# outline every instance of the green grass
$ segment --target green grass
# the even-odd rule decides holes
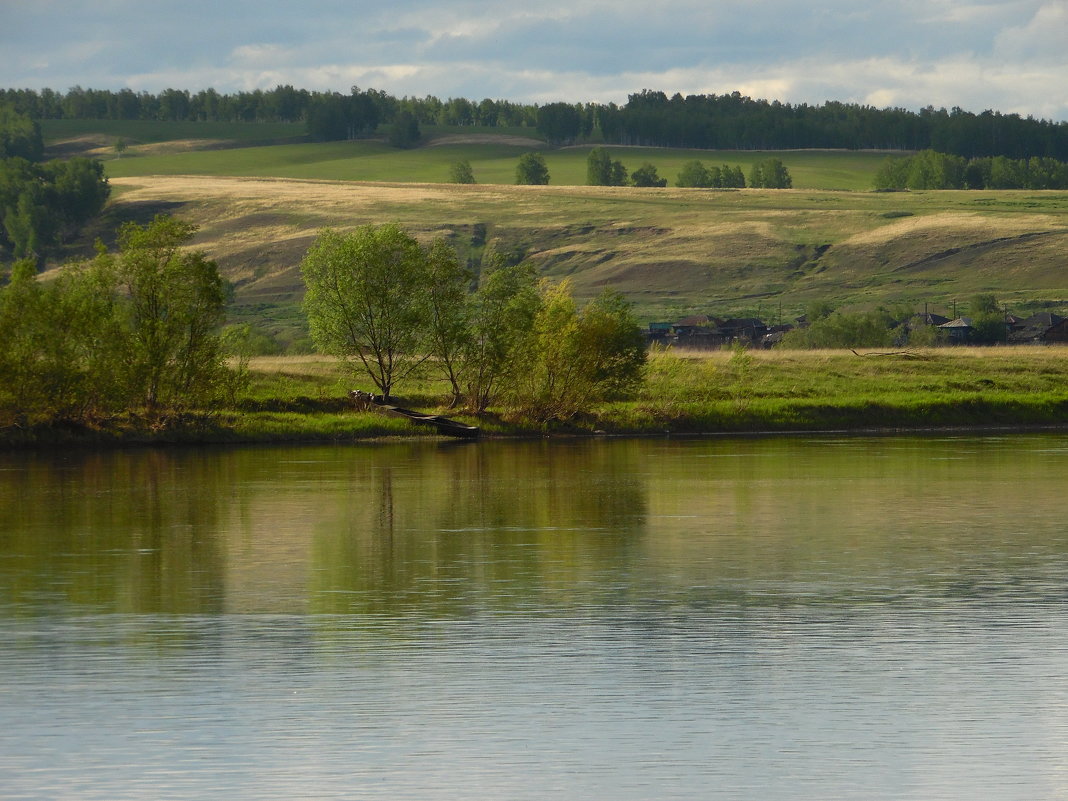
[[[591,147],[555,148],[493,143],[432,145],[408,150],[397,150],[380,141],[361,140],[352,142],[310,143],[122,157],[108,162],[108,174],[114,177],[167,174],[225,175],[317,179],[441,183],[448,182],[450,166],[461,159],[469,161],[478,184],[515,184],[515,167],[521,154],[534,150],[544,153],[553,185],[586,185],[586,160]],[[782,159],[791,173],[796,188],[819,189],[868,190],[884,155],[876,153],[797,151],[774,154]],[[669,149],[608,147],[609,153],[632,170],[649,161],[672,186],[684,162],[698,159],[710,165],[727,163],[741,166],[747,173],[754,163],[770,155],[760,151],[704,151]]]
[[[495,413],[479,419],[446,408],[444,385],[439,381],[408,382],[396,388],[404,406],[443,414],[480,425],[487,436],[574,435],[592,434],[639,435],[901,430],[906,429],[1068,427],[1068,347],[996,348],[944,348],[895,353],[837,351],[659,352],[652,355],[644,388],[632,399],[602,403],[574,421],[539,427],[509,422]],[[169,426],[155,426],[135,418],[121,418],[93,430],[0,430],[0,444],[7,446],[74,444],[97,445],[172,442],[209,443],[299,441],[343,441],[395,437],[435,437],[434,430],[374,411],[357,412],[348,401],[349,388],[371,388],[367,379],[344,370],[332,358],[311,356],[254,358],[250,386],[226,406],[206,414],[185,415]]]

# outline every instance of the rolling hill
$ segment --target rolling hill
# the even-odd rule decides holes
[[[438,131],[427,146],[401,152],[375,141],[318,144],[292,141],[241,147],[220,137],[132,143],[124,155],[106,162],[114,193],[105,226],[166,211],[201,226],[196,245],[213,257],[236,288],[235,318],[254,320],[284,341],[299,337],[300,259],[322,226],[346,228],[368,223],[398,222],[425,240],[443,234],[475,265],[487,246],[533,261],[548,277],[571,279],[579,296],[592,296],[608,285],[628,295],[644,320],[671,319],[688,314],[751,315],[787,320],[817,299],[848,308],[900,303],[947,312],[979,293],[992,292],[1014,311],[1068,308],[1068,192],[1012,191],[875,193],[867,189],[884,153],[793,151],[778,153],[794,177],[794,190],[637,189],[583,186],[588,146],[551,150],[514,132],[498,137],[487,131]],[[631,170],[648,160],[670,181],[687,159],[748,166],[766,153],[609,148]],[[545,151],[553,183],[546,187],[512,186],[517,156],[533,148]],[[470,160],[478,185],[444,184],[450,163]],[[75,132],[107,155],[108,132]],[[57,149],[74,138],[51,140]]]

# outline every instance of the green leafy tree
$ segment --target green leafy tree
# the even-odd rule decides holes
[[[783,189],[792,187],[792,180],[787,169],[781,160],[777,158],[767,158],[756,163],[752,166],[749,178],[749,186],[755,188]]]
[[[16,157],[32,162],[40,161],[43,157],[44,145],[39,125],[27,115],[18,112],[10,105],[0,103],[0,159]]]
[[[531,332],[540,303],[537,274],[533,267],[527,264],[505,266],[500,254],[492,254],[486,261],[483,280],[470,301],[469,330],[460,367],[466,405],[472,412],[481,413],[496,401],[503,388],[510,387],[522,370],[523,354],[529,352]]]
[[[427,275],[425,254],[419,243],[394,223],[380,226],[366,225],[346,235],[327,228],[322,231],[303,259],[300,269],[307,289],[304,302],[313,340],[320,351],[336,356],[346,364],[359,365],[371,379],[382,395],[388,398],[398,382],[413,375],[426,359],[423,347],[428,317],[426,293]]]
[[[418,120],[410,110],[403,110],[398,112],[394,118],[389,134],[388,141],[394,147],[402,149],[410,149],[416,147],[422,138]]]
[[[454,163],[450,166],[450,182],[458,184],[475,184],[476,182],[470,162],[466,160],[462,160]]]
[[[874,179],[874,189],[884,191],[902,190],[907,188],[911,159],[907,157],[899,157],[887,156],[881,163]]]
[[[631,183],[636,187],[665,187],[667,183],[667,178],[660,178],[656,167],[649,162],[645,162],[631,174]]]
[[[455,250],[443,239],[439,238],[433,242],[426,254],[428,306],[427,348],[449,383],[452,398],[450,406],[461,403],[463,395],[461,371],[464,351],[470,346],[472,309],[469,300],[469,291],[473,276],[467,268],[461,264]]]
[[[883,309],[869,312],[849,313],[838,311],[810,322],[809,327],[795,329],[784,336],[781,346],[787,348],[814,348],[888,347],[895,344],[898,322],[891,313]]]
[[[548,168],[543,155],[537,152],[527,152],[520,157],[516,170],[516,184],[524,185],[547,185],[550,179]]]
[[[685,163],[678,174],[676,181],[676,186],[686,188],[709,188],[714,186],[711,175],[706,167],[698,160],[692,160]]]
[[[537,120],[536,127],[539,133],[549,142],[553,144],[566,144],[576,141],[583,128],[583,112],[581,107],[566,103],[552,103],[541,107],[537,111]]]
[[[62,421],[82,423],[101,418],[124,408],[128,399],[127,367],[131,358],[113,276],[92,266],[69,266],[59,276],[46,282],[38,281],[33,260],[16,263],[10,284],[0,290],[0,335],[6,346],[0,350],[0,416],[30,424],[50,424]]]
[[[991,294],[980,294],[971,299],[968,309],[971,320],[972,331],[970,337],[971,341],[977,344],[993,344],[1006,341],[1008,336],[1008,327],[1005,320],[1005,315],[995,295]]]
[[[539,285],[540,299],[529,338],[522,354],[522,365],[508,389],[507,398],[513,414],[539,422],[570,419],[606,397],[625,394],[640,385],[645,363],[644,338],[625,301],[616,293],[607,293],[580,311],[573,298],[568,280],[556,285],[544,280]]]
[[[715,186],[727,188],[745,188],[746,184],[745,177],[741,167],[738,165],[733,166],[723,165],[720,171],[720,175],[715,182]]]
[[[131,399],[144,404],[149,411],[193,405],[211,399],[225,374],[224,354],[218,331],[223,319],[227,292],[216,264],[199,251],[184,250],[196,232],[196,226],[163,214],[144,227],[130,222],[122,226],[118,234],[119,254],[115,257],[101,251],[95,266],[105,274],[114,268],[114,279],[124,294],[126,336],[128,340],[128,383]]]
[[[61,235],[70,237],[84,224],[99,214],[103,209],[110,195],[110,188],[102,162],[83,158],[74,158],[63,161],[51,161],[42,166],[44,177],[51,185],[51,209],[56,216]]]
[[[595,147],[590,152],[587,158],[587,185],[620,186],[626,185],[627,179],[627,171],[621,161],[611,159],[607,150],[602,147]]]

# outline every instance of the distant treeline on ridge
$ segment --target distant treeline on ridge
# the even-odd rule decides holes
[[[168,88],[159,93],[86,89],[77,86],[63,93],[48,89],[0,89],[0,102],[36,120],[65,118],[88,119],[260,122],[304,122],[310,135],[323,140],[363,137],[407,111],[421,124],[535,128],[553,145],[588,140],[597,129],[606,144],[707,149],[772,150],[812,148],[915,150],[929,149],[970,159],[1003,156],[1014,159],[1045,157],[1068,161],[1068,124],[988,110],[977,114],[965,110],[883,108],[829,101],[821,105],[793,104],[750,98],[739,93],[683,96],[648,90],[630,95],[626,104],[553,103],[542,106],[487,99],[395,97],[379,90],[354,88],[348,93],[310,91],[287,86],[224,95],[210,88],[196,92]]]

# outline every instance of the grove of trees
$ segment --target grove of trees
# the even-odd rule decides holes
[[[966,159],[955,155],[925,150],[912,156],[887,157],[880,167],[874,180],[874,187],[879,190],[928,189],[1068,189],[1068,163],[1045,157],[1033,157],[1029,159],[1013,159],[1003,156]]]
[[[349,233],[323,230],[300,266],[307,290],[304,305],[316,346],[368,376],[382,395],[389,397],[399,383],[416,375],[436,374],[449,385],[453,403],[478,414],[496,403],[522,418],[541,422],[570,418],[602,398],[620,396],[636,389],[642,378],[645,361],[645,339],[629,307],[618,294],[607,292],[580,309],[572,298],[568,283],[554,284],[539,278],[530,264],[506,265],[498,255],[488,255],[477,278],[461,263],[453,249],[442,238],[425,247],[396,225],[364,226]]]
[[[17,261],[8,284],[0,288],[0,406],[0,419],[7,425],[30,425],[66,422],[86,425],[130,411],[155,417],[190,408],[200,408],[233,388],[235,374],[226,366],[221,328],[227,292],[215,264],[199,252],[184,250],[196,228],[164,215],[145,226],[130,223],[120,228],[118,253],[109,253],[101,246],[93,261],[66,268],[58,277],[45,281],[39,278],[33,260]]]
[[[685,163],[678,174],[676,180],[676,186],[692,188],[745,188],[746,183],[744,174],[740,166],[733,166],[727,165],[706,167],[700,160],[692,160]]]

